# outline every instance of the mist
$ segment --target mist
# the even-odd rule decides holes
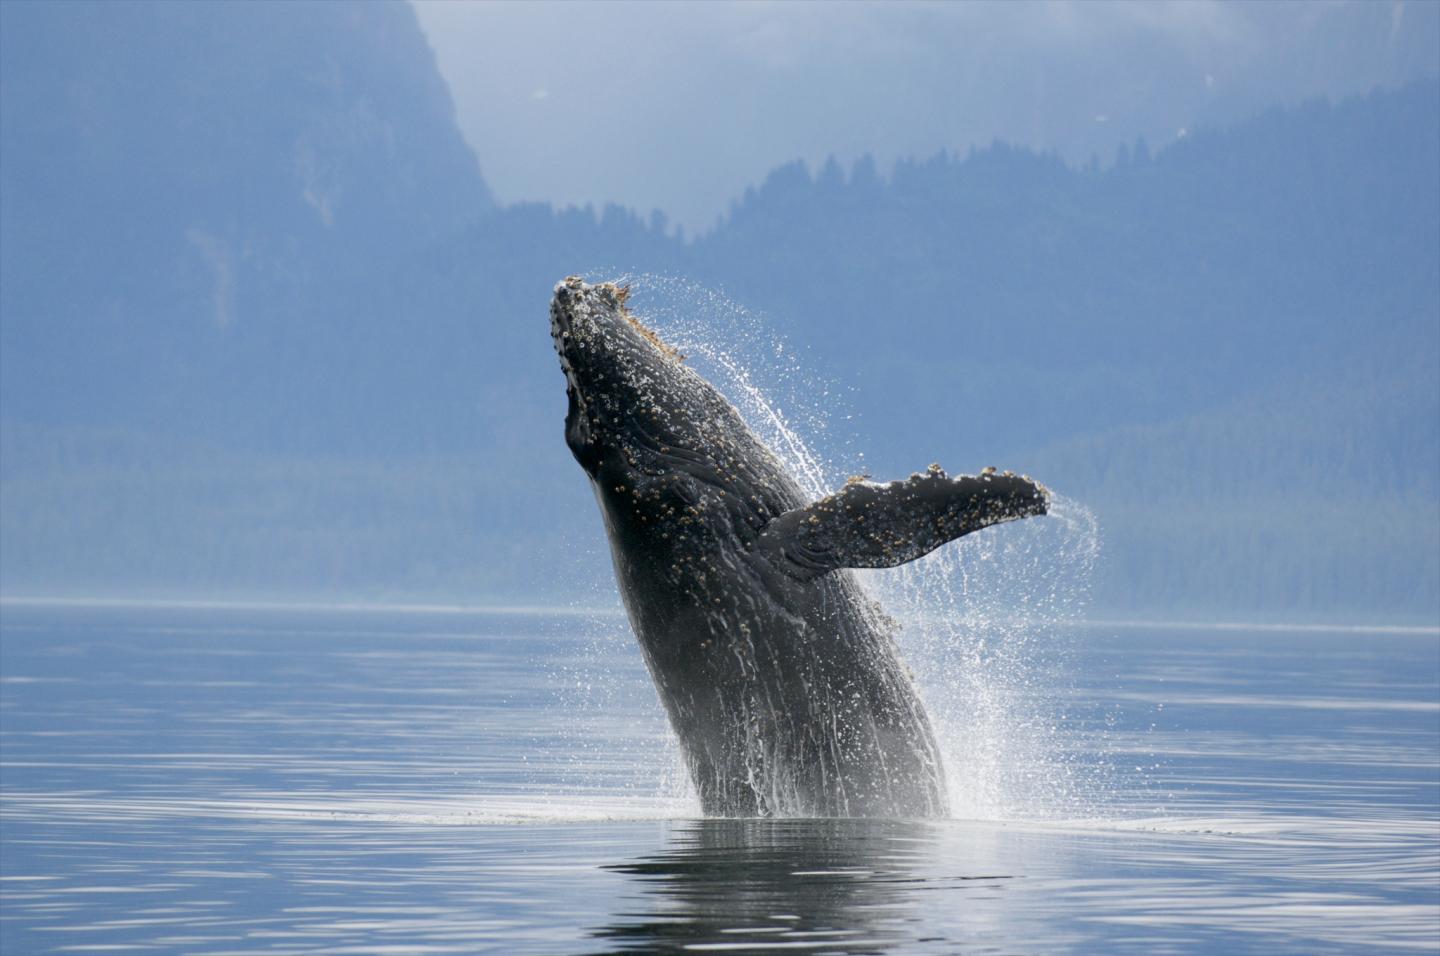
[[[567,205],[618,203],[647,213],[656,208],[693,233],[711,228],[743,192],[780,164],[801,158],[817,168],[832,154],[845,166],[868,154],[885,170],[901,158],[1007,143],[1059,154],[1069,163],[1112,162],[1119,146],[1143,138],[1153,151],[1202,128],[1227,125],[1269,108],[1395,87],[1440,70],[1440,7],[1414,2],[1200,2],[886,3],[458,3],[418,0],[416,10],[456,101],[458,124],[480,158],[487,181],[504,202],[531,200]]]
[[[860,954],[1434,952],[1440,915],[1440,2],[410,3],[399,0],[0,0],[0,952],[657,953],[793,949]]]
[[[1105,544],[1091,595],[1097,613],[1187,618],[1431,622],[1440,611],[1440,215],[1440,98],[1435,4],[726,4],[647,5],[169,4],[4,3],[0,186],[0,587],[6,596],[267,598],[456,603],[614,602],[606,545],[588,487],[563,444],[564,384],[547,332],[550,289],[563,275],[632,276],[636,310],[659,327],[734,355],[823,455],[831,476],[903,477],[937,459],[956,473],[992,465],[1031,473],[1094,512]]]

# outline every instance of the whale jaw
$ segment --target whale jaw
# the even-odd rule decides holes
[[[555,285],[550,308],[551,335],[567,385],[566,441],[576,458],[590,472],[606,447],[628,442],[628,424],[637,409],[657,407],[676,391],[673,381],[683,358],[626,309],[629,287],[609,282],[590,284],[573,275]]]

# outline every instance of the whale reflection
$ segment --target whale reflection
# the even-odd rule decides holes
[[[756,952],[780,948],[841,954],[878,953],[922,943],[944,947],[948,941],[929,930],[923,908],[924,884],[992,893],[1003,891],[1008,874],[980,870],[960,877],[944,871],[967,865],[965,860],[943,859],[958,848],[942,822],[882,819],[702,819],[676,825],[663,852],[606,868],[633,878],[633,889],[609,924],[589,934],[599,942],[596,952]]]

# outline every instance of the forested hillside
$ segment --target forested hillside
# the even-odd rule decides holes
[[[567,600],[609,574],[590,497],[560,438],[564,388],[549,345],[546,304],[552,283],[570,272],[675,274],[724,291],[788,341],[818,381],[838,383],[830,403],[848,445],[879,478],[939,460],[954,471],[994,464],[1029,471],[1098,512],[1107,542],[1094,602],[1109,613],[1433,620],[1440,596],[1440,83],[1270,113],[1228,130],[1200,130],[1156,155],[1137,143],[1081,168],[1006,145],[877,168],[786,165],[741,197],[716,231],[686,240],[657,214],[493,205],[408,6],[393,4],[232,5],[214,17],[175,4],[3,5],[3,280],[0,284],[0,584],[7,593],[207,593]]]
[[[102,2],[4,3],[0,67],[3,215],[0,219],[0,311],[0,391],[7,419],[63,425],[111,424],[149,432],[304,447],[306,415],[343,416],[347,398],[333,381],[371,374],[415,333],[391,326],[353,296],[369,275],[428,249],[493,208],[473,155],[454,126],[452,102],[410,8],[402,3],[168,3],[161,0],[106,0]],[[336,346],[354,336],[363,347]]]

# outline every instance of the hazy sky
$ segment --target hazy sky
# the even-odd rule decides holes
[[[540,199],[562,204],[615,201],[646,211],[657,206],[691,229],[706,227],[740,194],[780,163],[801,157],[816,165],[832,153],[846,163],[870,151],[886,170],[895,158],[1004,140],[1058,151],[1074,161],[1111,158],[1118,144],[1142,134],[1157,148],[1199,125],[1231,122],[1271,106],[1322,94],[1342,96],[1440,70],[1440,3],[1416,0],[1335,2],[971,2],[803,3],[781,2],[463,2],[416,0],[418,12],[454,93],[461,125],[498,200]]]

